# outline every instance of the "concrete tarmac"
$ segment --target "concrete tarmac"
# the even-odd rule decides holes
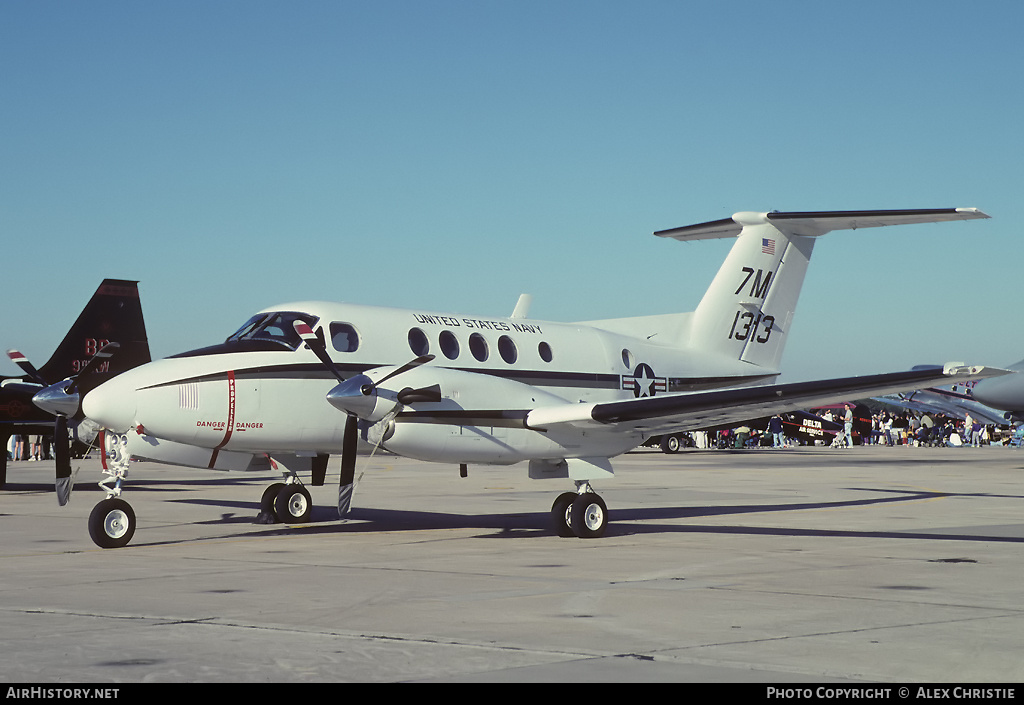
[[[647,681],[782,683],[1015,683],[1024,679],[1024,451],[1003,447],[959,448],[862,447],[741,451],[638,452],[615,459],[616,478],[595,486],[609,506],[611,524],[602,539],[557,538],[549,527],[549,505],[571,482],[528,480],[525,464],[504,469],[470,466],[468,479],[453,468],[385,456],[359,459],[354,511],[347,522],[336,517],[337,460],[332,460],[326,486],[309,488],[317,505],[309,525],[254,525],[262,490],[276,477],[194,470],[151,463],[135,464],[123,494],[138,514],[138,530],[128,548],[99,550],[88,537],[87,517],[100,498],[98,460],[82,460],[71,504],[58,508],[52,485],[53,462],[11,463],[7,488],[0,493],[0,680],[19,683],[243,682],[247,683],[448,681],[511,682]]]

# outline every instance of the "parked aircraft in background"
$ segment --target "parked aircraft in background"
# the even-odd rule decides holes
[[[55,418],[53,413],[42,411],[32,400],[46,386],[80,378],[78,386],[91,388],[121,372],[151,360],[138,289],[137,282],[115,279],[104,279],[49,360],[37,370],[19,350],[8,350],[8,357],[26,373],[22,377],[0,376],[0,439],[5,449],[0,460],[0,489],[6,484],[7,455],[6,449],[11,435],[28,435],[53,436],[55,432]],[[97,353],[110,342],[119,342],[122,352],[112,364]],[[77,424],[72,423],[71,431],[77,431]]]
[[[972,382],[923,389],[881,397],[875,397],[876,401],[895,406],[918,413],[940,414],[955,419],[964,420],[966,414],[970,414],[972,418],[986,424],[1002,425],[1008,423],[1003,412],[979,403],[969,394]]]
[[[974,400],[990,407],[1005,411],[1003,424],[1012,421],[1024,421],[1024,373],[1024,360],[1012,365],[1007,368],[1018,373],[1007,376],[998,385],[996,379],[976,382],[971,390]]]
[[[137,522],[131,506],[120,497],[131,457],[223,470],[264,467],[268,455],[287,476],[264,493],[263,510],[291,523],[309,520],[311,500],[297,473],[311,471],[314,485],[323,482],[329,454],[341,454],[338,512],[344,517],[351,505],[358,438],[411,458],[459,465],[528,463],[531,478],[559,478],[573,482],[577,490],[557,496],[550,513],[561,536],[598,537],[607,529],[607,507],[590,483],[613,476],[611,459],[655,435],[687,428],[695,429],[852,398],[1001,374],[990,368],[958,366],[792,384],[773,384],[816,238],[832,230],[989,217],[975,209],[773,213],[736,213],[732,218],[655,233],[682,241],[729,237],[737,241],[694,312],[566,324],[526,319],[520,307],[512,318],[498,318],[324,302],[289,303],[259,312],[221,344],[146,364],[113,379],[83,396],[83,412],[108,430],[107,496],[90,516],[90,534],[100,547],[124,546],[131,539]]]
[[[922,413],[938,413],[961,420],[969,413],[972,418],[985,424],[1004,425],[1024,419],[1024,375],[1019,374],[1024,368],[1024,360],[1005,368],[1018,374],[1007,375],[996,379],[961,382],[880,397],[879,401]]]

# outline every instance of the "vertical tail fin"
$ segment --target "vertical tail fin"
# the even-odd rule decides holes
[[[51,357],[39,370],[41,376],[51,383],[79,373],[93,356],[108,342],[118,342],[121,347],[119,353],[111,359],[109,372],[121,372],[150,361],[150,354],[138,289],[136,281],[105,279],[100,285]]]
[[[725,358],[744,361],[777,372],[816,237],[833,230],[970,219],[989,217],[976,209],[929,209],[925,210],[771,213],[740,212],[729,219],[658,232],[655,235],[686,241],[737,236],[736,242],[693,315],[690,323],[689,342],[693,347]]]

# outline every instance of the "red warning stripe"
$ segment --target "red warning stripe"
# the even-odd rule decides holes
[[[219,452],[230,441],[234,428],[235,411],[236,401],[236,386],[235,373],[232,369],[227,372],[228,392],[228,413],[227,422],[225,428],[225,434],[221,442],[216,446],[211,455],[208,468],[214,468]]]

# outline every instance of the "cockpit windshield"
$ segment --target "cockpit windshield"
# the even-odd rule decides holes
[[[227,338],[226,343],[241,341],[271,341],[293,350],[298,348],[302,341],[294,329],[293,323],[297,320],[302,320],[312,328],[318,320],[316,316],[294,312],[276,312],[259,314],[250,319],[232,335]]]

